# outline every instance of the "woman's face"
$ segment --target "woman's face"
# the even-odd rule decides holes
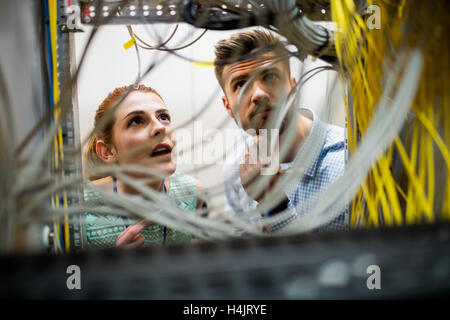
[[[119,106],[116,111],[112,137],[113,149],[119,164],[133,164],[145,166],[164,174],[169,175],[176,171],[176,167],[173,150],[175,146],[171,117],[163,101],[156,94],[147,92],[132,91]]]

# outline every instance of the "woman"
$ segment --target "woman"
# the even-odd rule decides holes
[[[140,85],[138,89],[134,89],[126,96],[131,88],[127,87],[117,88],[105,98],[97,110],[94,125],[97,126],[111,108],[122,99],[113,116],[107,125],[90,140],[86,154],[87,165],[100,164],[140,165],[149,168],[149,176],[135,175],[136,179],[153,177],[152,182],[148,186],[174,199],[178,207],[192,211],[205,207],[205,203],[197,198],[197,190],[202,189],[197,181],[191,177],[180,173],[175,173],[176,167],[173,150],[175,145],[171,116],[161,96],[152,88]],[[171,244],[190,242],[191,236],[153,223],[147,220],[137,222],[125,217],[86,213],[86,237],[88,248],[105,248],[109,247],[130,248],[137,248],[149,244]],[[90,181],[85,191],[85,201],[94,206],[106,206],[100,194],[91,186],[100,187],[112,192],[132,194],[140,193],[111,175]],[[162,174],[167,178],[156,177],[150,174],[154,170]]]

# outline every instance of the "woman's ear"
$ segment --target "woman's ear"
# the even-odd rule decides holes
[[[110,147],[102,140],[97,140],[96,145],[96,152],[99,158],[108,163],[112,163],[116,161],[116,158]]]

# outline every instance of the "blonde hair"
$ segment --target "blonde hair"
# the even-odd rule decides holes
[[[99,165],[103,165],[106,163],[97,155],[96,148],[97,140],[102,139],[106,144],[111,145],[113,141],[112,141],[114,121],[115,121],[113,116],[110,121],[98,132],[90,137],[84,156],[85,168],[86,168],[85,173],[88,179],[93,180],[105,177],[88,169]],[[130,91],[137,91],[156,94],[162,101],[163,99],[160,94],[152,88],[144,85],[139,85],[138,89],[134,89],[130,86],[119,87],[110,92],[106,98],[102,102],[97,109],[94,120],[94,127],[97,127],[103,118],[114,105]]]

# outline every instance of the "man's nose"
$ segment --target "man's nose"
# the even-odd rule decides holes
[[[268,92],[264,85],[263,85],[257,81],[253,84],[252,101],[255,105],[268,105],[270,101],[270,97]]]

